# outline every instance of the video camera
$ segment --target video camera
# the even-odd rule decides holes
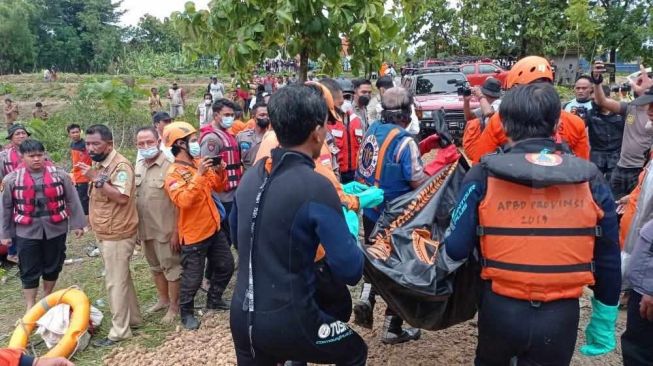
[[[457,90],[457,94],[460,96],[471,96],[472,92],[468,81],[466,80],[455,79],[451,79],[447,81],[447,84],[454,84],[458,87]]]

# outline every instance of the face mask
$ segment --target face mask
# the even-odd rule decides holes
[[[97,162],[101,162],[105,160],[108,155],[107,153],[90,153],[89,151],[89,155],[93,161]]]
[[[209,99],[205,100],[205,104],[208,105],[210,105],[212,102],[212,100],[207,100]]]
[[[192,157],[196,157],[200,156],[201,151],[200,144],[197,142],[191,142],[188,144],[189,148],[189,153]]]
[[[177,90],[179,88],[177,86],[173,86],[172,88],[173,90]]]
[[[270,122],[269,118],[257,118],[256,121],[257,125],[261,128],[266,128],[269,126]]]
[[[359,105],[363,107],[366,107],[370,102],[370,96],[364,95],[363,95],[359,97]]]
[[[159,154],[159,149],[155,146],[144,149],[138,149],[138,153],[144,158],[147,159],[151,159],[155,157]]]
[[[220,123],[222,127],[226,129],[230,128],[233,124],[234,120],[234,117],[222,117]]]
[[[341,110],[345,113],[347,113],[352,110],[353,110],[353,106],[351,101],[347,100],[346,99],[341,107]]]

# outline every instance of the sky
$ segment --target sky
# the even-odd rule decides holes
[[[163,18],[169,16],[174,11],[182,11],[187,0],[123,0],[121,9],[128,11],[122,16],[121,25],[125,26],[132,25],[137,25],[139,18],[146,14],[150,14],[162,19]],[[207,8],[208,0],[194,0],[197,9]]]

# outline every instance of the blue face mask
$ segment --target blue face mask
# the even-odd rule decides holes
[[[232,117],[222,117],[221,119],[221,123],[220,123],[223,128],[227,129],[232,127],[235,118],[231,116]]]
[[[192,157],[196,157],[200,156],[201,151],[200,144],[197,142],[191,142],[188,144],[189,148],[189,153]]]
[[[159,154],[159,148],[155,146],[144,149],[138,149],[138,153],[145,159],[151,159],[155,157]]]

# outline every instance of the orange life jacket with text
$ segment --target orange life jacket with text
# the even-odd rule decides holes
[[[497,294],[523,300],[548,302],[556,300],[581,297],[584,286],[594,284],[593,261],[595,239],[602,234],[598,222],[603,216],[603,212],[593,199],[589,182],[599,173],[596,166],[572,155],[541,153],[528,154],[520,153],[501,153],[487,156],[480,161],[488,173],[487,190],[483,200],[478,207],[479,223],[477,233],[480,237],[482,264],[481,278],[492,281],[492,290]]]

